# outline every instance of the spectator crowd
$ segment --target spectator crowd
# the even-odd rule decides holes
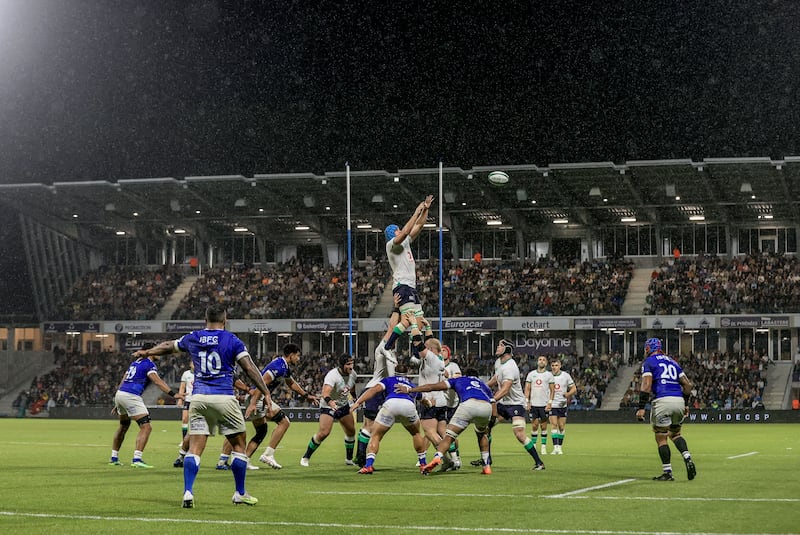
[[[182,268],[178,266],[164,266],[154,269],[143,267],[121,266],[105,266],[100,269],[88,272],[72,286],[57,308],[50,320],[79,321],[83,320],[94,321],[127,319],[132,320],[152,320],[182,281]]]
[[[543,258],[533,263],[474,261],[466,265],[455,262],[447,262],[443,269],[444,315],[481,317],[514,316],[619,315],[633,272],[633,264],[619,259],[569,262],[555,259]],[[417,286],[424,299],[425,314],[431,317],[438,316],[439,286],[439,270],[437,260],[417,265]]]
[[[303,264],[294,260],[286,263],[267,266],[232,265],[210,270],[197,280],[174,314],[172,319],[193,319],[202,318],[206,307],[212,303],[224,304],[227,309],[229,318],[244,319],[287,318],[348,318],[348,278],[347,267],[326,267],[320,264]],[[388,280],[388,266],[384,263],[370,263],[352,270],[353,317],[368,317],[380,299]]]
[[[671,259],[653,271],[645,312],[652,315],[717,314],[767,314],[800,312],[800,264],[796,257],[763,253],[730,259],[716,256],[701,255],[696,257]]]

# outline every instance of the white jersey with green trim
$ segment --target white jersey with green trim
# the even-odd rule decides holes
[[[330,385],[332,388],[330,396],[336,403],[337,408],[348,406],[353,399],[352,392],[354,391],[357,379],[357,373],[353,370],[347,377],[343,377],[338,367],[330,370],[326,375],[323,382],[324,385]],[[328,408],[328,404],[324,400],[320,400],[320,408]]]
[[[406,285],[412,288],[416,288],[416,275],[415,262],[411,247],[412,242],[410,237],[406,237],[401,244],[396,245],[393,240],[386,241],[386,251],[388,259],[393,275],[393,287],[401,284]],[[391,250],[395,247],[403,250],[397,253]]]
[[[494,368],[497,381],[497,389],[501,388],[504,382],[511,381],[512,383],[511,388],[508,392],[502,399],[498,400],[498,404],[509,405],[520,405],[524,406],[526,402],[522,388],[519,368],[513,357],[504,362],[502,357],[496,360]]]
[[[457,363],[451,361],[445,366],[445,370],[447,378],[448,379],[459,377],[462,375],[462,371]],[[455,390],[451,388],[443,393],[445,393],[446,406],[450,408],[454,408],[458,406],[460,400]]]
[[[528,373],[525,383],[530,385],[530,392],[528,401],[530,402],[531,407],[545,407],[550,400],[550,386],[553,382],[553,375],[549,370],[539,371],[538,368]]]
[[[574,384],[573,380],[569,373],[561,371],[557,375],[553,375],[553,381],[555,385],[554,401],[552,403],[551,408],[562,408],[567,407],[568,403],[565,394]]]

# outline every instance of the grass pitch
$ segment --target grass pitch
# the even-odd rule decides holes
[[[338,426],[312,458],[308,469],[298,463],[317,424],[293,423],[275,456],[285,468],[273,471],[254,457],[261,470],[248,472],[247,489],[261,501],[256,507],[232,506],[233,474],[214,469],[222,439],[210,438],[195,487],[195,509],[181,509],[182,471],[172,467],[180,437],[180,422],[156,421],[143,459],[156,468],[142,471],[129,467],[137,426],[132,425],[119,456],[126,466],[107,466],[116,421],[1,419],[0,424],[0,532],[33,534],[148,533],[213,533],[264,530],[273,533],[353,533],[366,530],[373,533],[576,533],[599,534],[800,533],[800,428],[795,424],[687,424],[683,430],[697,465],[697,479],[687,482],[683,461],[673,446],[674,483],[651,481],[662,469],[649,425],[568,424],[563,456],[545,455],[545,472],[531,472],[532,461],[513,437],[509,424],[494,429],[492,476],[484,476],[468,462],[478,457],[475,435],[469,428],[462,437],[463,470],[420,477],[409,435],[401,428],[391,430],[384,440],[376,462],[376,473],[365,477],[344,464],[343,434]]]

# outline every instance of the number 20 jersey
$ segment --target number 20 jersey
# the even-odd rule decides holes
[[[249,354],[245,344],[234,334],[225,330],[204,330],[192,331],[179,339],[176,344],[179,349],[190,354],[195,366],[195,380],[193,394],[234,395],[233,385],[236,366],[239,359]]]
[[[682,397],[682,388],[680,382],[680,376],[685,374],[680,365],[674,360],[668,356],[663,354],[654,353],[645,359],[642,365],[642,376],[648,375],[652,375],[652,390],[654,399],[666,397]]]

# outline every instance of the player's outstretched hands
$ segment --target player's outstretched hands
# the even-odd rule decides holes
[[[423,202],[424,207],[428,210],[431,206],[432,202],[434,198],[432,195],[428,195],[424,201]]]

